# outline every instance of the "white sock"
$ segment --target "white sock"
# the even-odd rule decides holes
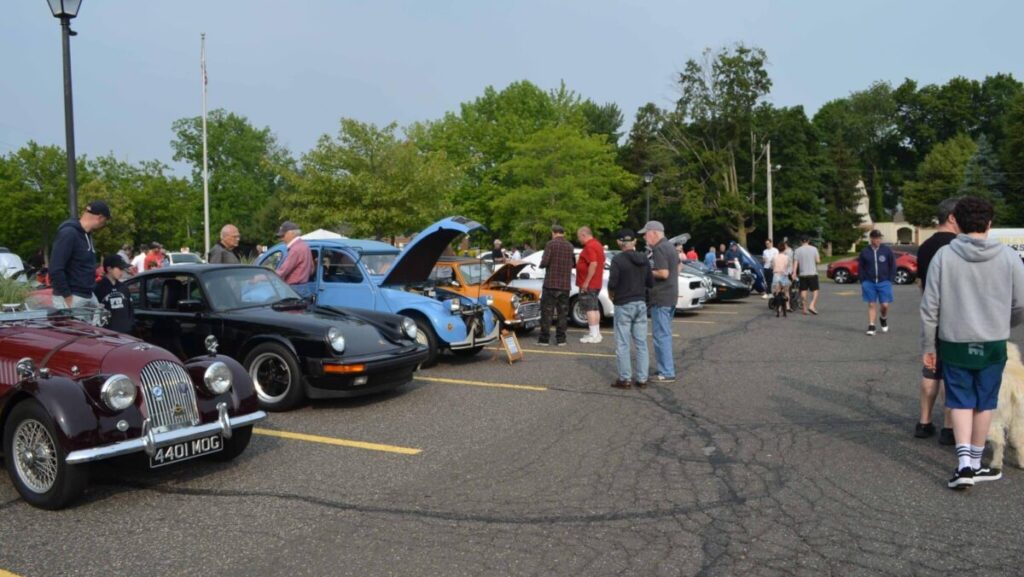
[[[984,446],[978,447],[979,446],[970,445],[971,459],[971,467],[976,470],[981,468],[981,462],[984,450]]]
[[[962,469],[966,467],[971,467],[971,445],[967,444],[957,444],[955,448],[958,458],[958,469]]]
[[[589,325],[589,328],[591,337],[596,338],[600,338],[600,336],[599,325]]]

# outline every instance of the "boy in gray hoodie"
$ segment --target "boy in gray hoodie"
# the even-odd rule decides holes
[[[947,484],[951,489],[964,489],[978,482],[1001,479],[1001,470],[981,466],[981,458],[991,419],[991,412],[996,408],[1006,356],[1006,345],[1011,329],[1024,319],[1024,266],[1015,252],[998,241],[987,239],[994,214],[991,202],[975,197],[965,197],[959,201],[954,212],[961,234],[947,246],[938,250],[929,266],[925,291],[921,302],[923,365],[934,370],[937,350],[942,359],[947,405],[951,410],[958,460],[957,470]]]

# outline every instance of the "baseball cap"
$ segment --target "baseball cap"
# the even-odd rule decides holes
[[[86,211],[92,214],[103,216],[108,219],[111,219],[111,213],[108,204],[101,200],[96,200],[87,204],[85,208]]]
[[[296,230],[300,230],[300,227],[295,223],[291,221],[284,221],[279,228],[277,232],[276,236],[281,237],[289,231]]]
[[[106,269],[110,268],[114,268],[127,269],[129,265],[124,260],[121,256],[117,254],[113,254],[105,257],[103,261],[103,267]]]
[[[563,226],[558,224],[555,224],[551,226],[551,232],[556,233],[562,234],[566,231],[565,230]]]
[[[883,237],[883,233],[879,230],[875,229],[870,232],[870,238],[879,238]]]
[[[636,240],[636,236],[632,230],[628,228],[624,228],[619,230],[616,237],[618,241],[624,243],[629,242],[633,242]]]
[[[661,222],[652,220],[647,222],[642,229],[637,232],[640,234],[644,234],[649,231],[657,231],[664,232],[665,230],[664,226]]]

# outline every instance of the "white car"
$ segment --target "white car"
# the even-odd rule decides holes
[[[206,261],[198,254],[189,252],[188,253],[182,252],[168,252],[167,254],[171,266],[190,264],[205,264]]]
[[[707,297],[707,292],[705,284],[701,278],[685,273],[680,274],[676,311],[687,311],[701,309]],[[545,270],[538,267],[543,256],[543,251],[538,251],[521,260],[534,265],[523,270],[519,279],[512,282],[510,286],[537,290],[541,290],[545,274]],[[570,295],[570,320],[574,325],[583,327],[587,326],[586,315],[579,304],[578,297],[579,290],[575,283],[575,271],[573,271]],[[607,273],[603,277],[602,289],[599,294],[599,303],[603,317],[610,318],[614,317],[614,306],[607,292],[607,283],[608,277]],[[610,268],[610,256],[606,256],[605,271]],[[581,253],[582,249],[576,248],[574,252],[576,257]]]
[[[24,263],[18,255],[11,252],[6,248],[0,246],[0,278],[24,280]]]

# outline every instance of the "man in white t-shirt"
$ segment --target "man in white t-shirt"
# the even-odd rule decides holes
[[[131,260],[129,272],[134,275],[144,271],[144,264],[148,247],[149,246],[144,245],[140,247],[139,253]]]
[[[766,290],[762,297],[764,299],[768,299],[770,290],[768,287],[771,287],[773,276],[773,260],[775,256],[779,254],[779,250],[774,247],[772,239],[767,239],[765,242],[766,249],[762,252],[763,267],[765,279],[765,284]]]

